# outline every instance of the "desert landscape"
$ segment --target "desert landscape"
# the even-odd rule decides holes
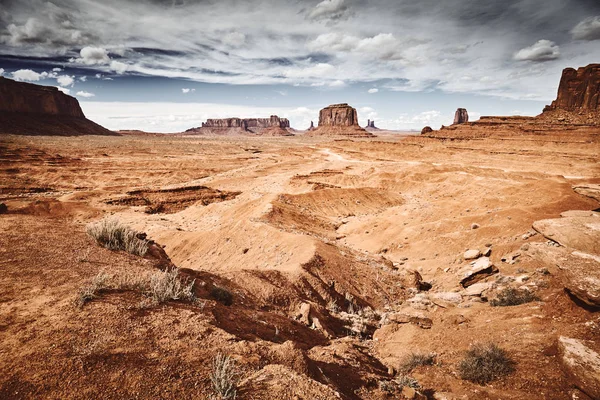
[[[36,399],[461,400],[506,399],[600,400],[600,64],[588,61],[598,55],[585,47],[600,40],[600,6],[581,2],[567,13],[558,2],[549,2],[510,0],[503,9],[481,2],[475,11],[463,1],[435,2],[326,0],[309,4],[253,2],[256,9],[228,2],[93,2],[9,0],[0,14],[0,122],[0,399]],[[547,85],[557,97],[532,113],[512,109],[536,105]],[[434,37],[462,41],[444,47],[443,58],[424,60],[438,51]],[[433,14],[442,23],[426,25],[433,36],[420,36],[412,24],[427,21]],[[386,31],[404,24],[417,36]],[[449,117],[425,103],[435,101],[437,108],[451,107]],[[537,40],[528,46],[512,33]],[[489,66],[502,56],[506,64]]]

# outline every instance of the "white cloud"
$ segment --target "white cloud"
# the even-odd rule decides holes
[[[334,81],[329,83],[328,86],[334,88],[341,88],[346,86],[346,83],[342,80],[336,80]]]
[[[82,82],[86,82],[87,80],[87,76],[80,76],[78,79]]]
[[[0,68],[0,76],[2,76],[3,75],[5,70],[2,68]]]
[[[245,44],[246,40],[246,35],[242,33],[236,32],[231,32],[223,37],[223,43],[224,43],[232,47],[239,47]]]
[[[70,95],[70,89],[58,86],[57,85],[57,89],[62,92],[68,95]]]
[[[183,94],[193,93],[197,90],[193,89],[187,88],[183,88],[181,89]]]
[[[122,74],[129,70],[129,65],[122,62],[113,60],[110,64],[110,69],[114,71],[118,74]]]
[[[547,40],[540,40],[531,46],[524,48],[520,50],[514,54],[514,59],[520,61],[547,61],[557,59],[560,57],[560,53],[559,48],[554,42]]]
[[[61,68],[55,67],[57,68],[53,68],[52,71],[55,72],[61,72],[63,71],[62,68]]]
[[[110,58],[106,49],[99,47],[86,46],[80,50],[80,58],[70,60],[72,61],[89,65],[101,65],[110,63]]]
[[[600,16],[596,16],[587,18],[575,26],[571,31],[573,38],[577,40],[600,40]]]
[[[63,87],[72,86],[74,83],[74,77],[66,75],[62,75],[56,77],[58,84]]]
[[[313,19],[317,19],[326,18],[333,19],[342,17],[347,9],[344,4],[344,0],[324,0],[318,4],[310,11],[309,18]]]
[[[309,78],[322,77],[333,76],[336,69],[333,65],[326,63],[319,63],[310,67],[295,69],[288,69],[283,72],[286,77],[291,78]]]
[[[13,79],[17,80],[18,81],[39,81],[39,80],[44,77],[40,74],[30,69],[23,69],[15,71],[12,74]]]
[[[374,36],[361,39],[355,36],[333,32],[320,35],[314,40],[307,44],[308,49],[314,51],[319,51],[327,53],[338,52],[356,53],[355,54],[362,57],[366,56],[373,57],[384,60],[398,60],[403,58],[402,51],[410,45],[410,42],[402,43],[391,33],[381,33]],[[412,44],[419,44],[417,40]]]
[[[93,93],[88,92],[84,91],[78,91],[76,94],[76,96],[87,98],[95,97],[95,94]]]
[[[374,94],[379,92],[379,89],[375,88],[372,88],[368,90],[369,95],[370,94]]]

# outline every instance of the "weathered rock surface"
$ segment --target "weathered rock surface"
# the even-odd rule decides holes
[[[209,119],[205,122],[203,122],[201,127],[188,129],[184,134],[189,135],[205,134],[210,135],[242,135],[253,134],[265,136],[292,136],[292,133],[288,131],[290,124],[288,119],[273,115],[269,118],[241,118]]]
[[[66,95],[55,87],[50,87],[15,81],[7,78],[0,77],[0,134],[51,135],[63,135],[67,136],[92,134],[97,135],[116,135],[116,134],[87,119],[82,111],[78,101],[73,97]]]
[[[482,257],[473,262],[468,266],[463,269],[460,273],[461,277],[460,284],[466,288],[500,271],[493,265],[488,257]]]
[[[592,254],[600,254],[600,218],[596,212],[592,216],[584,217],[563,217],[555,219],[540,220],[533,223],[533,228],[547,238],[569,248]]]
[[[463,258],[466,260],[471,260],[476,259],[481,256],[481,252],[479,250],[475,249],[470,249],[472,250],[468,250],[463,254]]]
[[[359,126],[357,112],[354,108],[345,103],[331,105],[321,110],[319,116],[319,123],[317,128],[311,133],[317,135],[343,136],[360,137],[370,137],[374,135]]]
[[[551,105],[545,107],[544,112],[555,110],[578,111],[600,111],[600,64],[592,64],[578,69],[568,68],[564,69],[562,75],[559,86],[556,100],[553,101]]]
[[[600,184],[587,184],[583,185],[577,185],[573,186],[573,190],[577,193],[594,199],[600,202]]]
[[[421,134],[424,135],[422,134],[427,134],[433,132],[433,130],[430,126],[426,126],[422,129]]]
[[[464,108],[458,108],[455,114],[454,122],[453,123],[454,125],[461,124],[465,123],[469,121],[468,111]]]
[[[573,381],[576,387],[589,396],[594,399],[600,399],[600,354],[587,346],[585,342],[574,338],[560,337],[558,341],[558,345],[562,364],[565,371]]]

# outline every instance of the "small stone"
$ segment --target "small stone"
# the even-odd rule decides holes
[[[463,258],[466,260],[471,260],[479,258],[481,256],[481,252],[479,250],[475,249],[470,249],[472,250],[468,250],[464,253]]]
[[[474,224],[471,224],[471,229],[477,229],[481,226],[480,225],[476,223],[472,223]]]
[[[483,256],[485,257],[489,257],[491,255],[492,249],[491,247],[487,247],[482,253]]]

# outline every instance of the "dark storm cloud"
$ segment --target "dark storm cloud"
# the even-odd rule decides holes
[[[385,81],[389,89],[410,91],[431,90],[480,93],[519,98],[546,98],[549,94],[547,81],[565,67],[564,59],[576,66],[600,60],[600,51],[591,42],[600,39],[600,2],[593,0],[314,0],[307,1],[164,0],[4,0],[0,16],[0,54],[21,57],[23,64],[67,58],[72,66],[105,74],[131,74],[181,78],[212,83],[243,84],[287,84],[320,87],[342,87],[348,82]],[[7,70],[17,64],[7,58],[1,67]]]

